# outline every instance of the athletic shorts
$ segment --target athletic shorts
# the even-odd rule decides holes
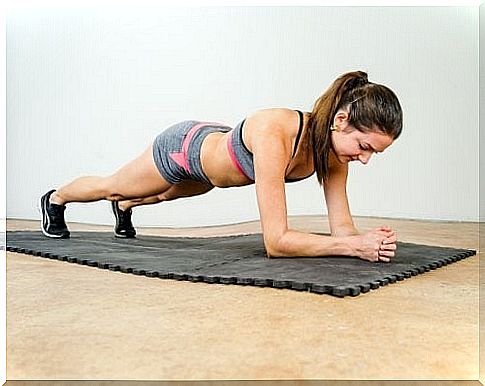
[[[200,154],[202,143],[207,135],[214,132],[227,132],[233,129],[220,123],[189,120],[180,122],[171,126],[157,136],[153,143],[153,159],[162,177],[171,184],[175,184],[185,180],[198,181],[213,186],[202,169]]]

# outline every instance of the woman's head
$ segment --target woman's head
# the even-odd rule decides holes
[[[316,101],[308,122],[309,144],[313,152],[314,164],[319,182],[323,183],[328,175],[328,159],[330,151],[334,151],[339,162],[347,162],[353,159],[366,163],[374,151],[381,152],[400,136],[402,129],[402,110],[398,99],[391,89],[385,86],[369,82],[366,73],[361,71],[345,73],[337,78],[321,97]]]

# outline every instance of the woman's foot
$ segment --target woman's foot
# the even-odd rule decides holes
[[[124,211],[119,208],[117,201],[112,201],[112,209],[116,220],[116,224],[114,230],[115,236],[121,238],[134,238],[136,234],[136,230],[133,226],[131,219],[132,211],[131,209]]]
[[[70,238],[70,233],[65,222],[64,217],[65,206],[56,204],[50,202],[50,197],[55,190],[51,190],[44,195],[40,198],[39,207],[42,215],[41,224],[41,229],[44,234],[45,235],[52,238]]]

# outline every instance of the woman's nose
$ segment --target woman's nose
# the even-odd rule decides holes
[[[371,153],[369,152],[365,152],[367,153],[361,154],[358,157],[359,161],[365,165],[368,163],[371,157]]]

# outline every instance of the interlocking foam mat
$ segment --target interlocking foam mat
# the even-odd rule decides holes
[[[267,258],[261,234],[203,238],[187,237],[159,237],[138,235],[136,239],[118,239],[110,232],[73,232],[70,239],[49,239],[39,231],[8,231],[7,236],[7,250],[73,263],[150,277],[198,282],[245,285],[297,290],[343,297],[348,295],[353,296],[438,268],[476,254],[475,250],[449,248],[398,242],[396,254],[390,263],[365,261],[355,257],[338,256],[294,258]]]

